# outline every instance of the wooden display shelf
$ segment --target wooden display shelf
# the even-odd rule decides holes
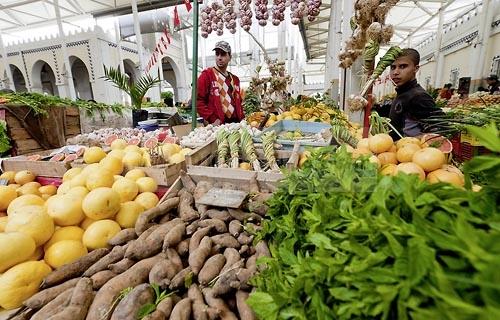
[[[17,155],[23,155],[37,153],[46,150],[31,134],[22,124],[21,121],[6,109],[5,116],[5,120],[7,124],[8,132],[16,151]],[[56,108],[64,108],[63,127],[64,125],[64,141],[81,133],[80,126],[80,120],[79,109],[75,107],[53,107]],[[16,108],[16,106],[9,105],[10,108]],[[52,146],[55,147],[62,147],[62,145],[58,146]]]
[[[27,160],[25,155],[14,157],[4,159],[1,163],[1,167],[2,171],[17,171],[28,170],[32,172],[37,176],[52,177],[62,177],[67,170],[71,168],[71,164],[66,162],[57,162],[45,160],[39,160],[35,161]],[[35,153],[43,157],[48,157],[53,150],[44,150]]]

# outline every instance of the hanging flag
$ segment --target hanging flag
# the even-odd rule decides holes
[[[169,33],[167,29],[165,29],[164,33],[165,33],[168,43],[171,44],[171,38]]]
[[[164,48],[166,51],[168,48],[167,44],[168,44],[164,37],[162,36],[160,39],[161,44]]]
[[[192,6],[189,0],[184,0],[185,5],[188,12],[192,9]]]
[[[177,9],[177,6],[175,6],[174,9],[174,26],[180,26],[181,24]]]
[[[160,43],[158,43],[157,48],[156,48],[163,57],[164,53],[164,52]]]

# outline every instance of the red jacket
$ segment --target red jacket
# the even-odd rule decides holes
[[[197,84],[197,111],[200,116],[209,123],[213,123],[218,119],[223,123],[225,123],[225,116],[223,111],[218,89],[216,82],[217,80],[212,68],[207,68],[199,76]],[[232,104],[235,110],[234,116],[240,121],[244,119],[244,114],[242,106],[240,87],[240,81],[238,77],[232,74],[231,75],[234,85],[232,100]]]

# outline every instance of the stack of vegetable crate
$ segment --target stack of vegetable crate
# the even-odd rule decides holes
[[[19,119],[9,112],[10,111],[5,110],[5,121],[6,121],[10,137],[18,155],[30,154],[46,150],[32,135],[29,131],[29,128],[24,127]],[[78,108],[72,107],[64,107],[64,124],[60,124],[64,126],[64,141],[67,139],[77,135],[81,133],[80,124],[80,117]],[[12,108],[23,107],[21,106],[9,106]],[[57,121],[52,118],[48,121]],[[59,146],[52,146],[55,147],[61,147]]]
[[[139,216],[134,228],[124,229],[108,241],[109,247],[94,250],[74,262],[62,266],[45,276],[40,286],[42,290],[25,301],[22,308],[17,311],[17,319],[48,319],[53,316],[58,319],[169,319],[255,319],[255,315],[246,303],[251,287],[248,280],[259,271],[256,262],[258,258],[270,255],[267,245],[264,241],[254,242],[254,233],[260,229],[260,223],[268,208],[264,203],[271,195],[270,190],[276,186],[277,181],[262,180],[254,175],[253,179],[225,177],[200,173],[182,174],[157,206],[148,210]],[[217,208],[199,204],[198,200],[213,187],[218,187],[242,190],[251,193],[252,197],[241,209]]]

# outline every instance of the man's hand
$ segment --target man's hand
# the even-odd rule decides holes
[[[214,126],[217,126],[221,124],[221,123],[220,119],[216,119],[213,123]]]

